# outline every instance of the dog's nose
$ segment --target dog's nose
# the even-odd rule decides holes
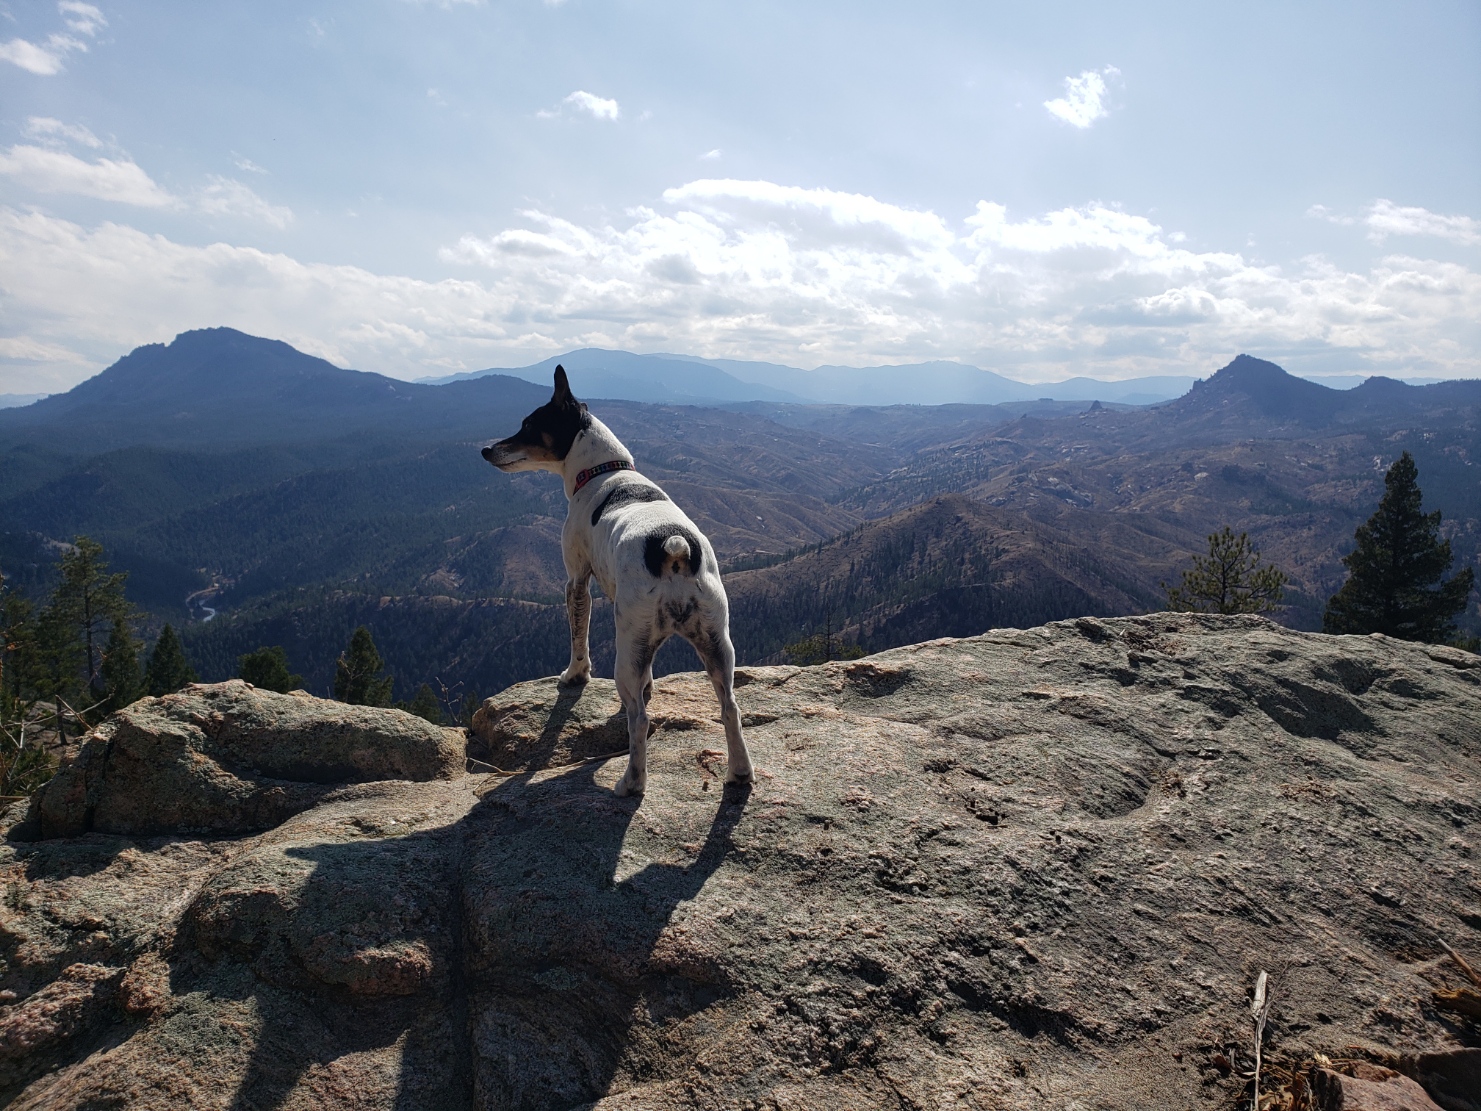
[[[491,446],[487,446],[480,450],[482,455],[487,461],[492,461],[493,447]]]

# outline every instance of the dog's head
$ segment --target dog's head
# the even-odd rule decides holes
[[[535,470],[539,469],[558,471],[578,434],[590,424],[587,406],[573,397],[564,368],[557,365],[554,376],[555,389],[551,400],[524,418],[518,433],[482,449],[482,456],[492,464],[505,472]]]

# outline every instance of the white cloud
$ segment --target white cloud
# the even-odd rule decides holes
[[[716,161],[722,157],[722,152],[720,148],[715,148],[704,153],[699,156],[700,160]]]
[[[99,28],[107,25],[107,21],[100,9],[94,5],[74,0],[60,0],[57,7],[69,29],[76,33],[94,36]]]
[[[0,44],[0,61],[8,62],[36,75],[49,76],[60,72],[62,61],[62,51],[39,46],[23,39],[17,38]]]
[[[1372,203],[1361,217],[1335,211],[1319,204],[1312,205],[1305,215],[1342,226],[1364,225],[1368,230],[1368,239],[1380,244],[1390,235],[1439,237],[1470,246],[1481,244],[1481,220],[1461,215],[1450,216],[1434,213],[1422,207],[1400,206],[1387,199],[1379,199]]]
[[[1300,366],[1302,358],[1338,359],[1353,371],[1433,375],[1474,374],[1481,345],[1481,274],[1460,264],[1394,254],[1365,269],[1344,269],[1316,257],[1288,267],[1255,265],[1236,252],[1193,251],[1145,216],[1097,203],[1021,217],[985,200],[960,223],[856,193],[707,178],[678,187],[616,221],[583,224],[535,210],[492,237],[467,236],[441,252],[464,276],[435,282],[318,264],[224,243],[194,248],[110,222],[91,229],[41,214],[0,209],[0,333],[71,350],[75,361],[0,381],[0,393],[60,388],[142,342],[165,340],[183,329],[222,324],[282,339],[339,363],[413,377],[440,370],[516,364],[579,346],[679,351],[800,363],[864,364],[954,357],[1028,379],[1205,372],[1241,349]]]
[[[1449,216],[1433,213],[1424,208],[1400,206],[1386,199],[1381,199],[1371,205],[1363,221],[1369,230],[1369,238],[1379,241],[1389,235],[1432,236],[1448,239],[1470,246],[1481,244],[1481,222],[1469,216]]]
[[[1097,120],[1110,114],[1106,102],[1109,93],[1107,78],[1114,79],[1120,76],[1119,70],[1111,65],[1100,71],[1084,71],[1077,77],[1064,78],[1066,96],[1044,102],[1044,107],[1057,118],[1079,129],[1087,129]]]
[[[596,120],[617,120],[620,111],[618,102],[614,99],[603,98],[582,90],[577,90],[568,95],[563,102],[591,115]]]
[[[76,353],[60,344],[43,342],[27,337],[0,337],[0,360],[15,362],[48,363],[72,363],[76,361]]]
[[[30,117],[22,132],[29,137],[43,141],[52,140],[66,140],[93,149],[100,149],[104,144],[89,129],[81,125],[70,125],[56,119],[47,117]]]
[[[0,152],[0,175],[10,176],[36,192],[80,195],[138,207],[192,209],[205,215],[236,217],[284,228],[294,219],[290,208],[269,203],[243,182],[210,174],[204,186],[188,197],[177,196],[164,189],[127,156],[87,161],[67,152],[47,147],[19,144]],[[47,118],[29,121],[42,136],[83,134],[82,142],[92,138],[91,133]]]
[[[251,160],[233,151],[233,164],[240,170],[261,175],[265,175],[268,171]]]
[[[207,184],[196,197],[196,209],[208,215],[226,215],[259,221],[283,229],[294,219],[290,208],[270,204],[244,183],[211,174]]]
[[[96,6],[75,0],[61,0],[58,9],[68,29],[73,34],[51,33],[42,46],[19,37],[0,44],[0,61],[8,62],[39,76],[51,76],[60,72],[66,55],[74,51],[87,52],[87,43],[74,35],[94,36],[99,28],[108,24],[102,12]]]
[[[143,169],[127,158],[119,160],[103,158],[91,163],[63,151],[19,143],[0,153],[0,173],[15,178],[26,186],[39,192],[75,194],[144,207],[167,207],[177,203],[176,198],[156,184]]]
[[[1314,204],[1307,209],[1306,216],[1325,220],[1338,225],[1351,225],[1357,222],[1355,217],[1338,213],[1320,204]]]

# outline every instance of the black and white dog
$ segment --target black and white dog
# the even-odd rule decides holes
[[[728,631],[728,604],[712,545],[656,484],[635,472],[632,456],[616,436],[572,395],[564,368],[556,367],[553,399],[526,417],[517,433],[482,449],[484,458],[503,471],[549,470],[563,477],[569,512],[562,531],[562,552],[567,573],[566,596],[571,635],[571,659],[559,680],[564,684],[584,684],[590,676],[589,629],[591,598],[588,582],[593,575],[614,605],[616,630],[615,683],[628,719],[629,764],[614,790],[620,796],[643,792],[646,785],[647,704],[652,690],[652,662],[659,647],[672,635],[682,636],[697,650],[718,697],[728,750],[727,783],[750,783],[752,768],[734,695],[734,652]]]

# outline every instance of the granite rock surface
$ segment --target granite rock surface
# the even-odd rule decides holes
[[[321,801],[339,783],[394,779],[425,780],[460,776],[466,763],[462,731],[443,728],[400,710],[347,705],[298,692],[283,694],[260,690],[238,679],[216,684],[194,684],[175,694],[141,700],[114,715],[84,738],[76,758],[61,769],[33,802],[30,834],[44,838],[75,836],[89,831],[138,835],[192,832],[220,834],[251,832],[270,828]]]
[[[615,697],[598,681],[579,691],[523,683],[484,705],[480,742],[500,773],[332,787],[315,805],[251,836],[84,834],[3,848],[0,1039],[0,1095],[16,1107],[427,1108],[1228,1108],[1248,1092],[1250,988],[1263,969],[1273,994],[1264,1050],[1269,1075],[1312,1054],[1402,1063],[1479,1042],[1476,1021],[1434,1006],[1434,992],[1463,982],[1442,944],[1481,957],[1481,656],[1390,640],[1295,633],[1259,619],[1166,614],[995,631],[812,668],[743,668],[738,693],[758,774],[749,793],[724,790],[724,745],[712,689],[698,673],[655,683],[649,790],[640,800],[610,794],[626,757],[612,757]]]

